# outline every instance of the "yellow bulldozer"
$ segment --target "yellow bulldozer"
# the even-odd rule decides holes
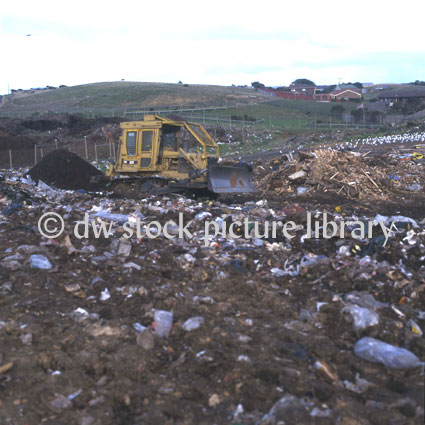
[[[229,160],[224,162],[219,156],[219,147],[202,125],[188,122],[169,119],[154,115],[146,115],[142,121],[121,122],[122,134],[120,138],[117,157],[115,163],[111,165],[106,174],[109,179],[114,191],[128,196],[133,195],[154,194],[189,191],[208,191],[219,194],[230,193],[250,193],[256,191],[252,178],[252,166],[246,163]]]

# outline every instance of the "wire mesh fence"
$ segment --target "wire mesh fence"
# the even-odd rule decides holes
[[[105,143],[88,143],[85,138],[82,142],[46,144],[38,145],[34,145],[33,148],[0,150],[0,168],[4,169],[23,168],[28,168],[33,166],[42,160],[48,154],[58,149],[64,149],[76,154],[89,162],[96,164],[107,161],[115,161],[117,152],[117,144],[112,141]]]

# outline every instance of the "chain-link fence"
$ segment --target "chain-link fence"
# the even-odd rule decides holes
[[[12,168],[31,167],[43,159],[47,155],[57,149],[64,149],[76,154],[92,163],[98,163],[108,161],[115,161],[117,152],[117,143],[111,141],[107,143],[88,143],[85,138],[82,142],[46,144],[34,145],[33,149],[16,149],[0,150],[0,168]]]

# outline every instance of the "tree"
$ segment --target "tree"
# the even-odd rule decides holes
[[[359,82],[357,82],[353,83],[353,84],[356,88],[361,89],[363,88],[363,84]]]
[[[315,86],[315,83],[309,79],[301,78],[302,79],[297,79],[290,84],[292,85],[300,85]]]
[[[265,85],[257,81],[256,82],[252,82],[251,85],[253,87],[256,89],[263,88],[265,88]]]
[[[331,85],[329,86],[328,86],[320,91],[320,93],[326,94],[327,93],[331,93],[336,87],[336,85]]]

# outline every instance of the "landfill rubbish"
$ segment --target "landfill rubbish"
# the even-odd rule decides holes
[[[138,333],[136,338],[137,342],[137,344],[143,348],[144,350],[149,351],[153,349],[155,344],[154,336],[153,335],[149,329],[142,330],[144,331]]]
[[[389,368],[400,369],[406,369],[425,365],[425,363],[420,361],[418,357],[408,350],[403,348],[397,347],[379,340],[369,337],[365,337],[356,342],[354,347],[354,351],[357,356],[365,360],[376,363],[381,363]]]
[[[409,143],[420,143],[421,128],[403,135],[407,151],[397,150],[397,138],[386,140],[373,136],[354,153],[324,146],[339,132],[297,136],[299,144],[307,137],[316,137],[314,149],[254,157],[255,183],[260,192],[249,196],[194,197],[183,194],[131,198],[59,188],[49,181],[28,179],[26,168],[0,171],[0,210],[21,203],[12,215],[0,215],[0,355],[1,419],[6,423],[31,423],[57,422],[113,425],[119,423],[176,423],[185,419],[188,423],[256,425],[262,423],[343,423],[352,424],[423,423],[423,366],[425,314],[423,302],[425,291],[425,193],[405,189],[415,183],[425,187],[424,162],[413,160]],[[39,219],[45,212],[55,212],[64,219],[64,233],[58,237],[44,237],[39,231]],[[307,235],[307,213],[322,229],[324,214],[337,226],[337,234],[329,239]],[[76,238],[73,228],[87,216],[97,230],[104,223],[112,232],[97,238],[91,225],[87,237]],[[367,228],[375,219],[394,229],[383,247],[384,231],[379,224],[368,237]],[[154,220],[167,228],[173,239],[158,231],[151,239],[145,229]],[[351,230],[360,226],[365,223],[366,237],[352,239]],[[205,225],[208,221],[217,225],[217,233],[212,225],[205,245]],[[282,233],[284,225],[294,222],[289,238]],[[179,213],[188,232],[179,235]],[[301,170],[306,174],[292,181],[287,177]],[[131,238],[125,238],[128,227],[135,232]],[[374,344],[364,344],[364,337],[373,338]],[[237,237],[228,234],[231,224]],[[32,268],[36,265],[48,265],[46,269]]]
[[[350,313],[354,321],[353,324],[353,330],[356,332],[361,331],[369,327],[375,326],[379,324],[379,314],[373,310],[357,306],[358,305],[352,305],[344,308],[343,311]]]
[[[30,264],[31,268],[45,270],[51,269],[52,265],[47,257],[43,255],[39,254],[32,254],[30,258]]]
[[[193,317],[187,320],[183,323],[182,328],[186,331],[190,331],[198,329],[204,322],[204,318],[201,316],[195,316],[197,317]]]
[[[156,310],[154,314],[154,328],[155,332],[159,337],[163,337],[168,338],[171,328],[173,321],[173,313],[168,311]]]

